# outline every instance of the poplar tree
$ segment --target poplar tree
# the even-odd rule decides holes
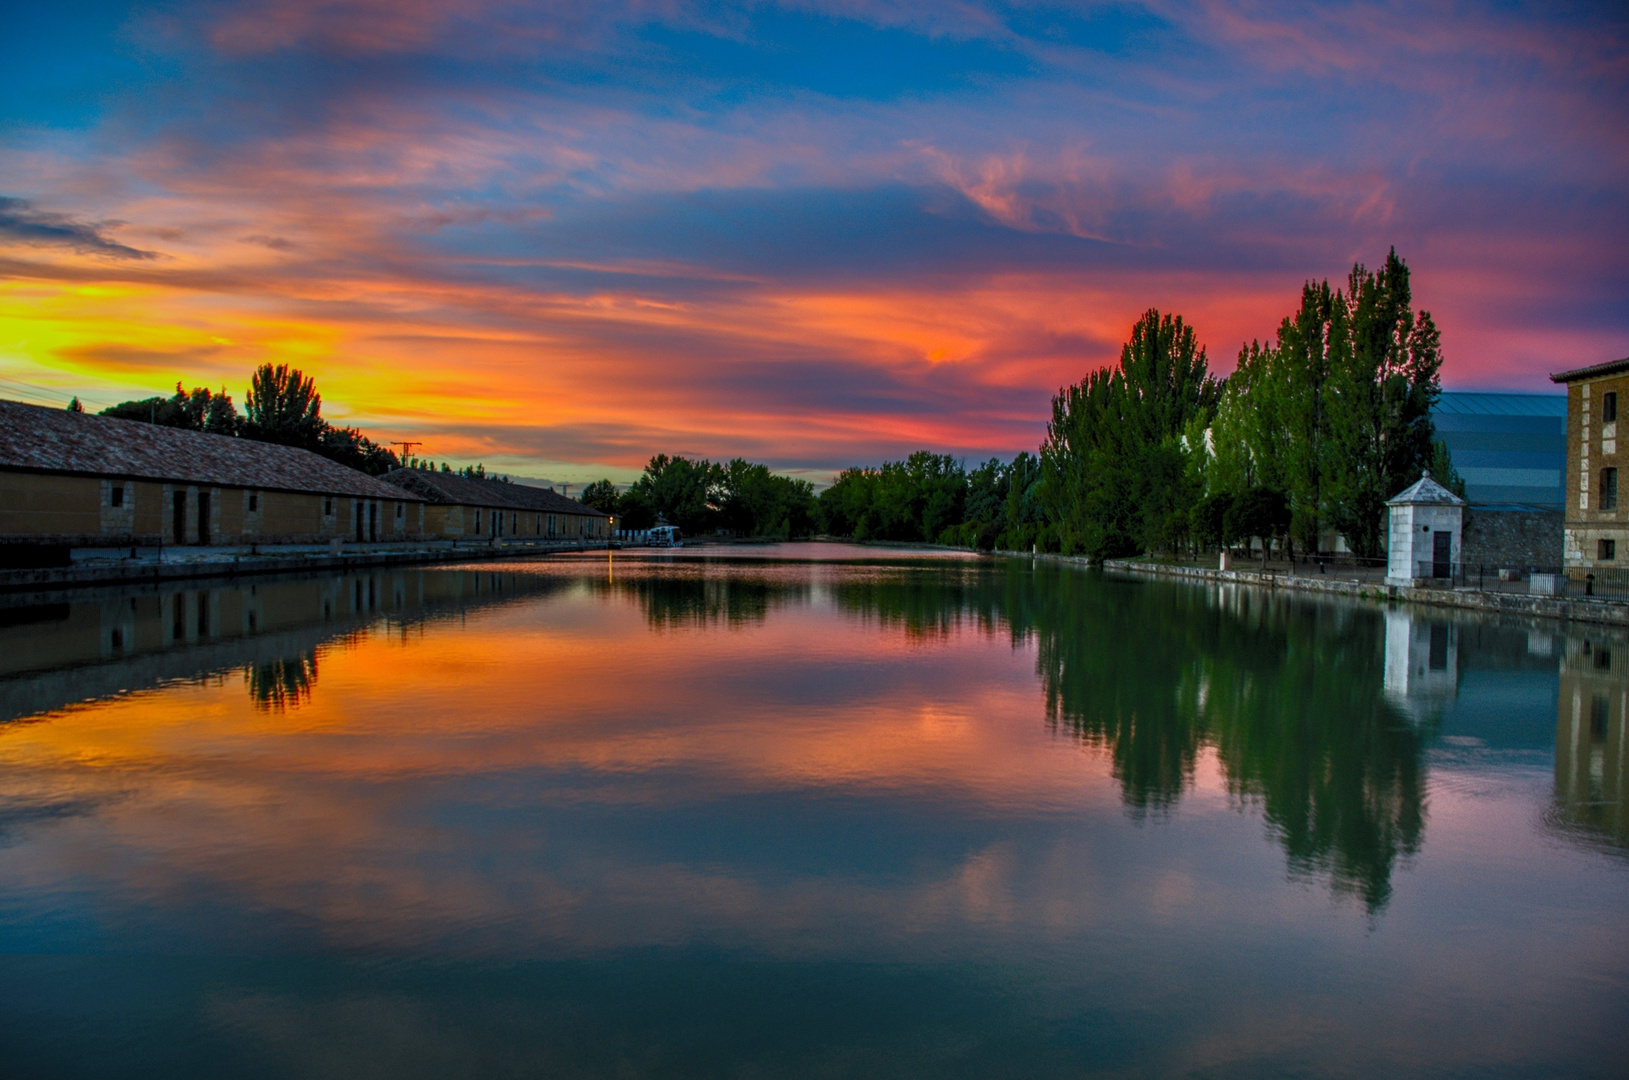
[[[1412,311],[1408,268],[1392,249],[1379,273],[1355,265],[1348,280],[1350,355],[1339,355],[1331,366],[1327,398],[1329,463],[1324,479],[1329,519],[1358,555],[1372,557],[1380,555],[1384,501],[1418,478],[1432,460],[1434,431],[1430,413],[1440,392],[1438,377],[1441,365],[1440,334],[1429,313]]]
[[[1220,388],[1209,375],[1205,351],[1182,318],[1150,309],[1135,324],[1121,354],[1119,367],[1090,373],[1081,383],[1060,390],[1053,400],[1053,416],[1041,454],[1045,500],[1056,529],[1056,547],[1099,557],[1134,553],[1150,547],[1173,547],[1186,537],[1192,502],[1198,497],[1186,459],[1195,449],[1183,434],[1196,416],[1209,417],[1215,410]]]

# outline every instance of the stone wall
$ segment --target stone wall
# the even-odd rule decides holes
[[[1485,566],[1489,568],[1559,567],[1563,561],[1562,538],[1562,516],[1560,512],[1535,508],[1495,508],[1471,506],[1465,512],[1462,562],[1466,567]]]

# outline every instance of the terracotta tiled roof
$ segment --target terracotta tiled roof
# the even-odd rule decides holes
[[[481,479],[419,469],[397,469],[381,478],[386,482],[398,486],[431,502],[453,505],[522,510],[593,517],[608,517],[604,513],[546,488],[489,479]]]
[[[417,499],[398,488],[306,450],[254,441],[0,400],[0,468],[238,487],[384,499]]]
[[[1550,375],[1553,382],[1560,383],[1568,383],[1575,380],[1629,371],[1629,358],[1625,358]]]

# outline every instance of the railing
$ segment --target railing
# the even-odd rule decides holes
[[[1618,601],[1629,600],[1629,570],[1568,568],[1557,565],[1534,565],[1511,567],[1483,564],[1443,563],[1424,561],[1416,564],[1415,580],[1446,588],[1467,588],[1490,592],[1505,592],[1573,598],[1588,598]]]

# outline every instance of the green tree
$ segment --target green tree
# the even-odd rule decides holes
[[[679,527],[685,534],[696,535],[714,532],[718,518],[717,488],[722,478],[722,468],[704,459],[693,460],[682,457],[659,454],[652,457],[641,475],[629,488],[659,518]]]
[[[1429,470],[1434,480],[1461,498],[1466,498],[1466,485],[1464,480],[1454,467],[1449,449],[1443,440],[1435,439],[1432,445],[1433,450]]]
[[[578,497],[578,501],[585,505],[610,515],[617,515],[620,497],[615,485],[607,478],[587,484]]]
[[[1231,544],[1236,538],[1230,530],[1229,512],[1232,508],[1236,497],[1232,492],[1224,490],[1201,498],[1195,503],[1190,512],[1190,532],[1196,544],[1209,548],[1221,547]]]
[[[208,388],[196,387],[189,391],[178,381],[175,394],[169,398],[155,397],[119,403],[104,410],[100,415],[228,436],[239,434],[241,424],[231,397],[224,392],[212,393]]]
[[[826,532],[867,540],[961,543],[968,495],[968,478],[962,464],[953,457],[920,450],[901,462],[885,462],[876,469],[855,468],[844,471],[819,499],[820,517]]]
[[[1185,436],[1194,418],[1214,415],[1220,387],[1208,374],[1206,356],[1192,328],[1180,318],[1150,309],[1138,320],[1122,350],[1119,368],[1098,370],[1077,385],[1063,389],[1053,398],[1053,417],[1041,450],[1043,496],[1054,533],[1048,538],[1067,553],[1080,552],[1099,558],[1133,553],[1178,542],[1186,533],[1191,502],[1200,495],[1189,482],[1188,455],[1197,452]]]
[[[722,467],[717,490],[720,520],[725,528],[740,536],[805,536],[812,532],[817,510],[812,487],[808,482],[772,473],[767,466],[735,458]]]
[[[1272,541],[1287,535],[1292,519],[1288,498],[1280,491],[1262,486],[1251,488],[1235,499],[1224,513],[1223,534],[1235,538],[1257,537],[1262,540],[1262,561],[1265,568]]]
[[[328,426],[321,416],[321,396],[316,391],[314,380],[285,365],[274,366],[268,363],[261,366],[252,375],[250,388],[245,400],[244,434],[252,439],[315,450],[321,448]]]
[[[1434,434],[1430,413],[1440,391],[1438,376],[1441,366],[1440,335],[1429,313],[1412,311],[1409,270],[1393,249],[1378,273],[1356,264],[1349,277],[1350,354],[1331,367],[1328,400],[1330,454],[1326,485],[1330,519],[1358,555],[1374,557],[1381,553],[1381,531],[1385,500],[1418,479],[1432,459]]]
[[[333,428],[325,424],[317,446],[312,449],[323,456],[371,475],[383,475],[398,467],[399,463],[393,451],[377,444],[354,428]]]
[[[77,413],[83,413],[86,411],[77,396],[73,396],[70,401],[67,407],[67,411]]]

